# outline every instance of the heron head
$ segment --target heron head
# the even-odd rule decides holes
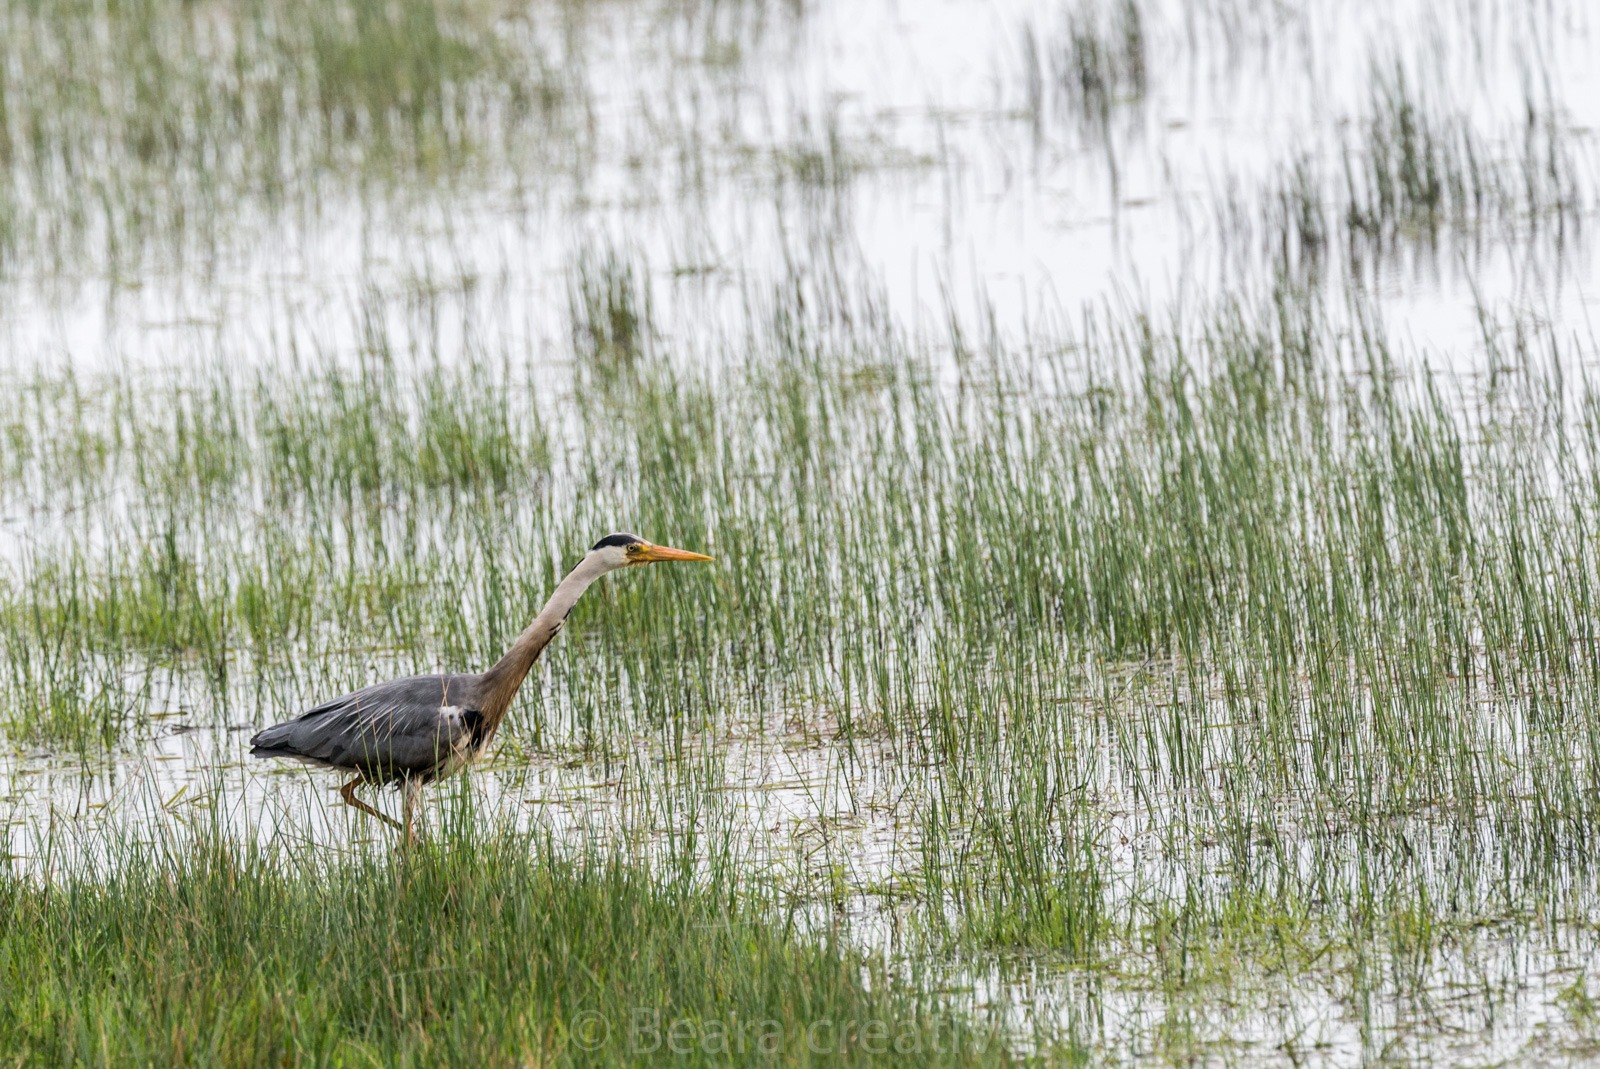
[[[609,535],[599,540],[590,550],[590,555],[598,556],[612,569],[642,564],[676,561],[708,561],[714,559],[704,554],[654,544],[634,534],[624,532]]]

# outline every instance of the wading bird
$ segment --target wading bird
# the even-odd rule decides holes
[[[495,735],[517,691],[542,651],[555,638],[581,594],[596,580],[611,571],[654,562],[712,560],[703,554],[655,545],[633,534],[620,533],[601,538],[556,588],[541,611],[500,660],[485,672],[418,676],[375,684],[312,708],[295,719],[262,730],[249,740],[253,757],[296,759],[317,766],[356,773],[338,790],[345,803],[403,830],[407,842],[412,841],[415,801],[422,785],[455,773],[478,756]],[[362,784],[396,784],[404,790],[404,825],[357,798],[354,791]]]

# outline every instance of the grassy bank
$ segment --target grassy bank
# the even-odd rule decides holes
[[[984,1065],[1006,1060],[991,1032],[875,962],[760,917],[731,891],[693,890],[608,860],[559,857],[536,838],[456,828],[410,855],[289,856],[211,840],[194,845],[121,845],[116,874],[107,879],[67,874],[44,886],[0,877],[0,1046],[10,1065],[403,1065],[846,1064]]]

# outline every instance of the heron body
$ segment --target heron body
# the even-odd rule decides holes
[[[251,739],[252,756],[289,758],[314,765],[359,772],[367,783],[385,783],[415,778],[425,783],[452,774],[479,754],[491,737],[481,674],[451,674],[418,676],[374,684],[308,710],[296,719],[265,729]]]
[[[410,840],[415,799],[421,786],[457,772],[481,754],[495,736],[514,697],[541,652],[559,632],[575,603],[593,582],[609,572],[634,565],[666,561],[710,560],[705,555],[654,545],[635,535],[623,533],[602,538],[560,583],[538,615],[501,659],[486,672],[423,675],[374,684],[311,708],[295,719],[261,730],[250,741],[252,756],[290,759],[356,774],[339,792],[346,803],[397,826],[396,822],[356,798],[354,789],[361,784],[398,784],[405,788],[405,833]]]

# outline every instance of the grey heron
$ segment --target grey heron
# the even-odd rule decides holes
[[[634,534],[620,533],[601,538],[559,583],[540,612],[500,660],[485,672],[424,675],[377,683],[309,709],[295,719],[266,728],[249,739],[253,757],[287,758],[356,774],[338,790],[344,802],[403,831],[407,842],[412,840],[415,803],[421,786],[456,772],[478,756],[496,734],[515,695],[542,651],[557,636],[574,605],[593,582],[611,571],[654,562],[712,560],[703,554],[656,545]],[[362,784],[399,784],[404,790],[404,825],[356,797],[355,789]]]

